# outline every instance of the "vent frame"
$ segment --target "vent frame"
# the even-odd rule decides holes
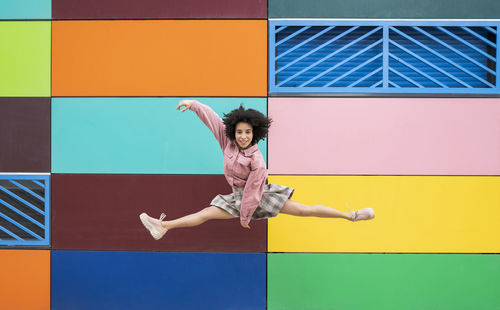
[[[498,47],[500,26],[500,21],[495,20],[473,21],[444,20],[440,21],[406,20],[382,20],[278,19],[269,19],[269,96],[287,94],[295,95],[302,94],[306,96],[358,93],[371,94],[438,94],[445,95],[464,94],[493,96],[500,95],[500,82],[498,77],[500,52]],[[329,27],[349,29],[356,27],[381,27],[382,43],[377,47],[381,52],[381,60],[380,72],[369,71],[377,75],[375,81],[381,76],[380,84],[373,87],[365,87],[337,85],[330,80],[331,86],[316,86],[311,83],[319,80],[322,76],[315,78],[313,70],[319,71],[311,60],[307,59],[311,54],[290,65],[294,60],[283,60],[292,54],[308,44],[299,39],[300,35],[314,30],[317,34]],[[429,65],[405,52],[398,51],[401,38],[401,29],[410,29],[419,36],[436,46],[437,52],[424,44],[420,46],[411,41],[413,33],[403,39],[410,42],[404,44],[417,46],[418,53],[429,54],[435,58],[440,58],[439,63],[455,69],[448,76],[431,60]],[[484,44],[477,46],[466,40],[475,34],[470,34],[464,38],[453,32],[456,28],[463,32],[472,29],[490,33],[488,39],[476,38]],[[406,85],[394,85],[399,81],[393,77],[399,75],[402,67],[407,71],[413,71],[406,81]],[[292,51],[283,48],[284,43],[295,38],[297,42]],[[415,74],[421,80],[426,80],[426,86],[417,82],[408,87]],[[366,57],[351,65],[356,73],[356,64],[363,70],[363,60],[370,60]],[[338,76],[344,74],[353,81],[348,69],[339,70]],[[325,43],[325,39],[314,47],[314,38],[309,47],[309,51]],[[406,64],[399,63],[401,53],[410,55],[405,58]],[[289,29],[295,29],[297,33],[283,35]],[[319,42],[320,37],[330,33],[327,31],[315,38]],[[323,72],[331,68],[327,64],[322,67]],[[303,52],[301,56],[294,55],[296,60],[308,52]],[[450,51],[440,56],[440,50]],[[305,58],[309,63],[299,64]],[[459,40],[470,43],[471,48]],[[448,35],[446,31],[450,32],[458,38]],[[413,63],[406,62],[413,57]],[[328,44],[318,52],[328,48]],[[479,55],[478,59],[470,55]],[[449,40],[453,40],[455,45],[451,44]],[[483,36],[476,32],[477,37]],[[330,53],[336,53],[333,48]],[[441,79],[450,81],[444,83]],[[286,83],[295,84],[291,86]],[[419,62],[419,66],[414,65]]]
[[[50,192],[51,187],[50,180],[50,174],[14,174],[2,173],[0,176],[0,246],[50,246],[50,220],[51,216],[50,199],[51,199]]]

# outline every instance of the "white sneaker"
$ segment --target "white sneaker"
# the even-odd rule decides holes
[[[347,207],[349,210],[351,214],[351,220],[354,222],[364,220],[370,220],[374,218],[375,216],[375,214],[372,208],[366,208],[352,212],[351,211],[349,207],[346,202]]]
[[[159,240],[160,239],[166,234],[167,230],[167,229],[162,226],[161,223],[163,219],[167,216],[163,213],[162,213],[159,219],[155,219],[149,216],[145,213],[143,213],[139,216],[142,223],[145,227],[145,228],[149,230],[152,236],[155,240]]]

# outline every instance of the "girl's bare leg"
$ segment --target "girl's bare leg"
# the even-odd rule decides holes
[[[352,217],[351,213],[346,213],[326,206],[320,205],[305,205],[291,200],[287,200],[285,204],[282,208],[280,213],[292,215],[296,216],[311,217],[334,218],[342,218],[347,220],[352,221]]]
[[[175,220],[165,221],[162,222],[162,226],[170,230],[175,228],[190,227],[197,226],[209,220],[220,219],[231,219],[235,217],[229,213],[217,207],[213,206],[208,207],[203,209],[198,212],[184,216]]]

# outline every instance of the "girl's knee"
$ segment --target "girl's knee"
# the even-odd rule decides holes
[[[201,220],[205,221],[207,219],[209,212],[208,208],[204,208],[200,210],[201,211],[196,212],[196,214]]]
[[[310,210],[310,206],[307,206],[297,202],[296,201],[288,200],[285,204],[282,210],[283,213],[292,215],[297,216],[309,216],[311,212]]]
[[[298,204],[296,210],[297,215],[300,216],[309,216],[313,213],[312,212],[311,206],[304,205],[302,204]]]

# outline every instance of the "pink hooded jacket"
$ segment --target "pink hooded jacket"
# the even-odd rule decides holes
[[[225,134],[225,126],[221,118],[208,106],[194,100],[190,109],[195,112],[202,121],[212,132],[219,143],[223,152],[224,160],[223,159],[224,174],[229,185],[233,187],[244,187],[240,213],[240,219],[241,223],[248,224],[250,221],[254,212],[260,203],[268,175],[265,162],[261,153],[256,144],[244,150],[240,150],[235,142],[229,139]]]

